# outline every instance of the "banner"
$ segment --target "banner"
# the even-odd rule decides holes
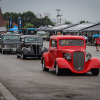
[[[10,29],[14,26],[11,24],[13,24],[12,20],[9,20],[9,29]]]
[[[22,19],[20,17],[18,20],[18,30],[22,30]]]

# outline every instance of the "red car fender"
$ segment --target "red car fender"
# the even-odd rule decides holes
[[[86,69],[84,70],[88,71],[93,68],[100,68],[100,60],[97,58],[94,57],[92,58],[85,63],[85,67]]]
[[[44,57],[45,63],[45,67],[49,67],[50,68],[51,67],[53,63],[49,52],[45,52],[47,53],[43,53],[41,61],[42,64],[42,60]]]
[[[57,58],[56,61],[58,65],[59,68],[67,68],[71,70],[72,72],[79,73],[83,73],[88,72],[93,68],[100,68],[100,60],[97,58],[91,58],[91,60],[89,60],[86,62],[85,63],[84,68],[86,68],[82,71],[77,71],[73,69],[73,65],[65,59],[63,58]]]
[[[59,68],[67,68],[72,69],[72,64],[69,62],[64,58],[57,58],[56,61]]]

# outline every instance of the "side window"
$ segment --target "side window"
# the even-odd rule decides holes
[[[51,40],[51,47],[57,47],[57,41],[55,40]]]

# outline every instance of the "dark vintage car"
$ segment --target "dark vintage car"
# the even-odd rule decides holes
[[[2,52],[3,55],[5,52],[16,52],[16,49],[19,43],[20,37],[22,35],[18,34],[3,34],[1,39],[0,40],[0,49]]]
[[[40,58],[45,50],[46,51],[48,50],[44,47],[43,49],[43,42],[41,37],[40,36],[32,35],[23,35],[22,37],[21,35],[19,46],[18,44],[17,51],[17,58],[20,58],[25,59],[27,57],[36,57]]]
[[[86,46],[84,37],[80,36],[64,36],[58,35],[60,36],[52,36],[50,39],[50,43],[48,51],[49,52],[43,53],[41,61],[42,65],[43,72],[44,71],[48,71],[49,69],[54,70],[57,75],[61,75],[63,71],[67,72],[71,72],[80,74],[85,73],[90,71],[91,73],[92,71],[92,75],[98,75],[99,73],[100,64],[100,60],[99,59],[95,57],[91,57],[91,54],[89,53],[86,54]]]

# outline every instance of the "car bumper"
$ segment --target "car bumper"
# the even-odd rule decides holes
[[[25,56],[32,57],[41,57],[43,55],[41,54],[25,54]]]
[[[16,52],[16,48],[2,48],[3,52],[4,51]]]

